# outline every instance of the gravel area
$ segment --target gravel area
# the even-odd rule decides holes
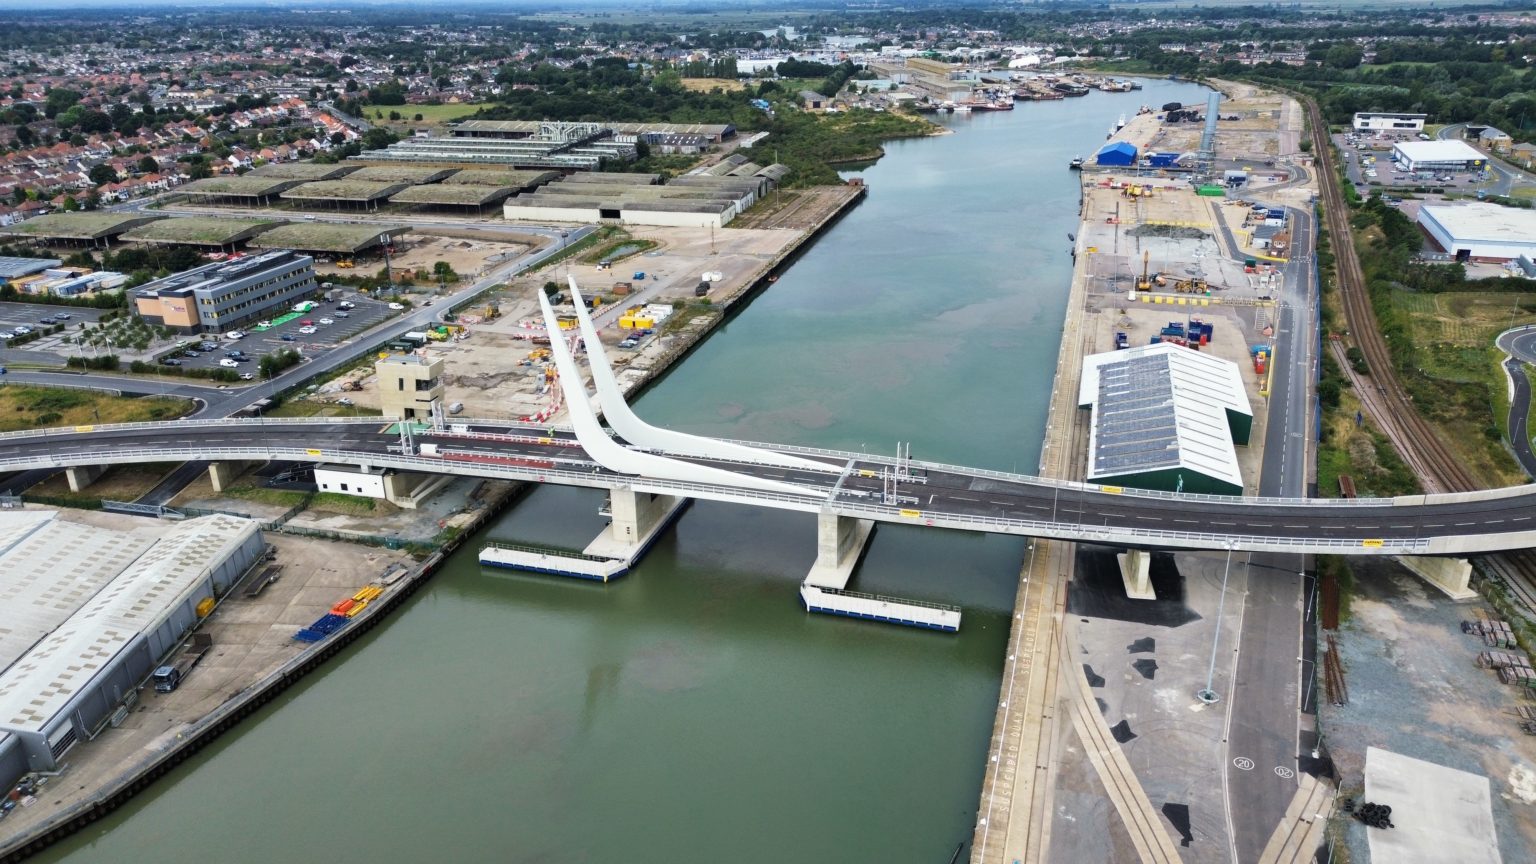
[[[1344,707],[1322,704],[1320,721],[1341,782],[1341,799],[1360,794],[1366,749],[1372,746],[1490,778],[1498,845],[1505,862],[1536,861],[1536,738],[1520,733],[1514,713],[1518,705],[1536,705],[1515,690],[1500,684],[1494,672],[1477,668],[1474,660],[1485,647],[1477,637],[1461,633],[1460,622],[1493,612],[1481,601],[1453,602],[1390,559],[1356,559],[1356,588],[1350,615],[1337,636],[1345,671],[1350,703]],[[1370,861],[1365,826],[1350,819],[1346,837],[1352,862]]]

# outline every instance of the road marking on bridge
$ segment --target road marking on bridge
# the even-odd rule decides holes
[[[1250,771],[1254,769],[1255,765],[1254,761],[1247,757],[1237,757],[1232,760],[1234,766],[1243,771]]]

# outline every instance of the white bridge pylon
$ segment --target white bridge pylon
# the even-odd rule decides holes
[[[631,449],[613,441],[599,424],[574,359],[564,339],[547,296],[540,290],[538,296],[559,378],[576,437],[588,455],[601,466],[619,474],[695,483],[729,486],[803,496],[825,497],[824,491],[773,480],[753,477],[709,466],[701,466]]]
[[[607,422],[623,439],[640,447],[705,458],[739,461],[834,474],[840,473],[843,466],[830,464],[653,426],[640,419],[628,405],[618,384],[574,276],[567,277],[595,388]]]

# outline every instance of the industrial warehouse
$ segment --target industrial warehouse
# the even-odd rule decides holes
[[[788,171],[780,164],[764,167],[752,166],[754,173],[747,176],[702,174],[684,175],[661,186],[659,174],[577,174],[507,200],[503,208],[504,217],[510,220],[573,222],[617,222],[621,224],[721,228],[750,207]]]
[[[10,787],[26,772],[57,772],[67,751],[128,711],[138,696],[138,687],[264,553],[265,544],[254,521],[226,515],[207,516],[162,528],[159,523],[126,531],[61,519],[55,511],[0,512],[0,595],[8,612],[0,637],[0,780]]]
[[[1536,211],[1522,208],[1512,208],[1490,203],[1470,203],[1462,205],[1425,205],[1419,208],[1418,222],[1440,251],[1454,256],[1456,260],[1501,263],[1521,258],[1536,259]]]
[[[1243,481],[1234,446],[1248,444],[1254,416],[1236,363],[1171,343],[1160,343],[1084,357],[1078,404],[1092,411],[1087,482],[1166,491],[1242,495]]]

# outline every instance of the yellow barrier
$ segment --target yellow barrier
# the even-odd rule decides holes
[[[902,509],[898,512],[902,517],[911,518],[921,518],[922,514],[920,510]]]
[[[353,599],[360,602],[366,602],[376,598],[383,593],[383,589],[377,586],[370,585],[363,588],[353,595]]]
[[[1123,494],[1123,487],[1117,486],[1100,486],[1100,491],[1109,494]]]
[[[306,454],[312,456],[320,456],[322,451],[318,449],[306,449]]]
[[[94,431],[94,425],[80,425],[74,427],[74,431],[80,433],[89,433]]]
[[[1361,546],[1367,548],[1382,548],[1384,545],[1384,541],[1380,539],[1365,539],[1361,541]]]

